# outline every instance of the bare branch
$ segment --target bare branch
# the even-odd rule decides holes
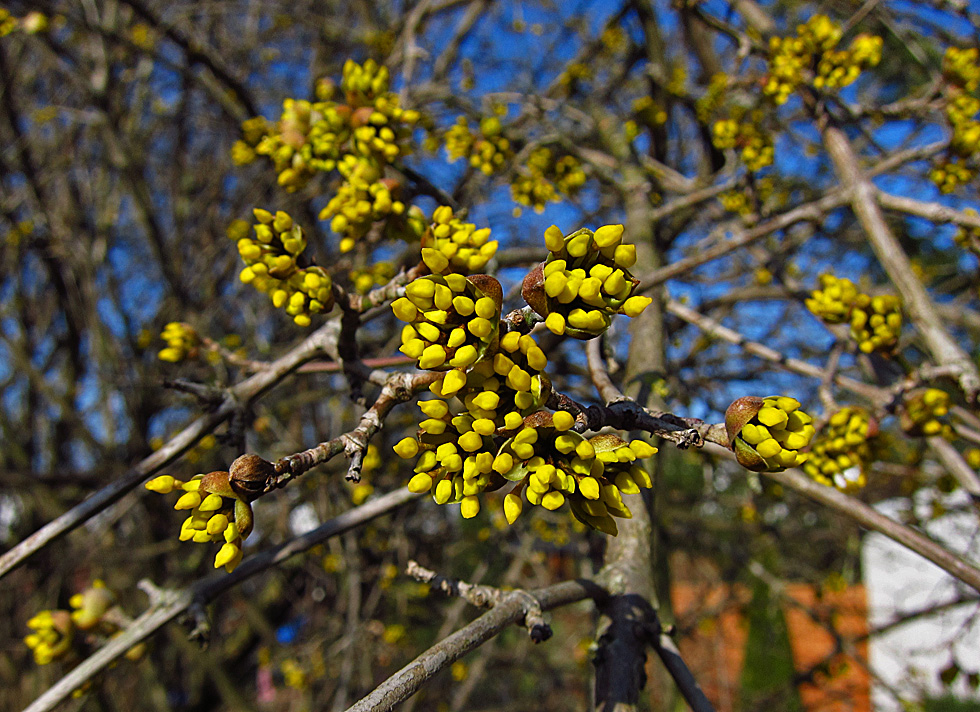
[[[851,206],[860,221],[881,264],[900,293],[913,324],[921,335],[931,355],[939,365],[948,365],[957,367],[959,384],[968,401],[975,404],[980,396],[980,374],[969,356],[947,332],[926,289],[916,275],[907,256],[886,222],[876,199],[878,191],[861,170],[850,142],[840,128],[826,127],[823,133],[825,145],[848,195]]]
[[[500,633],[509,626],[522,620],[526,612],[528,594],[536,600],[541,610],[547,610],[590,598],[601,597],[604,593],[601,588],[587,581],[571,581],[528,592],[509,592],[492,609],[461,629],[431,647],[376,688],[371,693],[349,708],[346,712],[387,712],[419,690],[423,684],[466,654]]]

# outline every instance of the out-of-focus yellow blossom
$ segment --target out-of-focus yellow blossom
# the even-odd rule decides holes
[[[943,60],[943,74],[948,81],[968,92],[974,92],[980,85],[980,50],[974,47],[965,49],[954,47],[948,47],[945,52]]]
[[[880,37],[865,34],[857,35],[846,50],[836,50],[842,33],[839,25],[823,15],[813,15],[806,23],[797,26],[797,36],[775,37],[770,38],[768,72],[763,91],[778,104],[783,104],[799,86],[809,83],[817,89],[833,89],[846,86],[854,81],[864,69],[876,66],[880,62],[882,41]]]
[[[975,469],[980,469],[980,448],[970,448],[964,452],[964,457],[969,466]]]
[[[82,630],[89,630],[97,626],[106,613],[116,602],[115,596],[105,585],[103,581],[97,579],[85,590],[72,596],[68,602],[72,609],[70,616],[75,626]]]
[[[874,297],[864,294],[859,294],[852,308],[850,315],[851,336],[857,341],[859,349],[864,353],[879,352],[887,353],[893,351],[898,341],[902,326],[901,301],[895,295],[883,295]]]
[[[980,228],[960,226],[954,236],[954,240],[956,244],[980,257]],[[977,211],[971,208],[967,208],[964,212],[975,217],[977,216]]]
[[[813,291],[805,303],[809,310],[828,324],[849,323],[851,336],[855,339],[861,351],[867,353],[875,352],[890,353],[896,346],[902,328],[901,302],[895,295],[871,296],[860,291],[849,279],[836,277],[831,274],[822,274],[819,278],[820,287]]]
[[[757,111],[749,113],[735,109],[732,117],[716,121],[712,127],[712,140],[715,147],[721,149],[738,149],[740,157],[748,170],[757,172],[774,162],[774,146],[771,134],[762,127],[763,114]]]
[[[24,642],[32,651],[35,662],[39,665],[45,665],[64,657],[70,652],[75,633],[75,629],[69,612],[62,610],[42,610],[27,621],[27,627],[33,631],[24,638]]]
[[[946,50],[943,62],[943,73],[946,80],[945,93],[945,110],[952,129],[950,151],[952,155],[932,169],[930,176],[943,193],[953,192],[956,188],[973,180],[977,172],[957,159],[969,159],[980,152],[980,122],[976,119],[980,110],[980,100],[974,95],[980,80],[980,53],[976,48],[964,49],[951,47]]]
[[[578,159],[570,155],[559,156],[548,147],[542,146],[532,150],[526,163],[514,176],[511,183],[511,196],[516,203],[531,207],[538,213],[542,212],[548,202],[560,202],[564,197],[574,196],[586,182],[586,175]]]
[[[169,322],[159,336],[167,343],[167,347],[158,352],[158,359],[172,363],[177,363],[187,358],[193,358],[197,357],[200,338],[196,331],[189,324],[181,322]]]
[[[713,114],[722,106],[728,87],[728,77],[726,73],[721,72],[713,75],[710,80],[705,94],[699,98],[695,104],[696,113],[699,121],[706,123]]]
[[[912,436],[940,436],[950,439],[954,436],[951,427],[944,417],[948,415],[950,402],[948,393],[942,390],[934,388],[927,388],[913,391],[907,394],[903,400],[899,413],[901,429]]]
[[[947,194],[955,192],[960,186],[965,185],[973,181],[977,174],[976,170],[963,163],[960,158],[954,157],[939,162],[930,170],[929,177],[942,193]]]
[[[17,27],[17,18],[8,11],[7,9],[0,7],[0,37],[3,37],[12,33]]]
[[[488,176],[500,171],[513,156],[513,152],[510,142],[503,134],[503,126],[499,117],[495,115],[481,118],[477,132],[471,129],[465,116],[458,116],[455,124],[447,130],[444,137],[445,147],[451,164],[462,158],[466,159],[470,165]]]
[[[849,493],[861,489],[867,483],[867,473],[873,459],[869,440],[878,434],[878,424],[865,409],[857,407],[845,407],[834,414],[812,442],[809,452],[810,457],[803,465],[803,470],[816,481]]]
[[[355,290],[360,294],[364,295],[371,291],[374,287],[386,284],[395,276],[397,270],[393,263],[381,261],[383,262],[376,262],[363,269],[351,270],[349,274],[349,278]]]

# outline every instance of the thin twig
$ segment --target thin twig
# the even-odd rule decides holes
[[[526,595],[533,597],[543,611],[579,601],[604,595],[601,588],[587,581],[571,581],[528,592],[510,592],[492,609],[461,629],[431,647],[385,681],[368,695],[349,708],[346,712],[387,712],[419,690],[423,684],[466,654],[478,647],[524,617],[527,604]]]

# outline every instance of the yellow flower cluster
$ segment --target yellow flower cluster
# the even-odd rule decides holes
[[[107,588],[102,580],[96,579],[91,586],[83,591],[72,596],[69,600],[69,604],[73,610],[71,612],[71,619],[75,626],[82,630],[91,630],[100,623],[105,615],[116,603],[115,595]]]
[[[496,279],[485,275],[475,275],[468,278],[456,272],[444,275],[436,274],[416,279],[405,287],[405,296],[392,302],[392,309],[396,317],[408,323],[402,330],[400,352],[417,360],[419,368],[431,370],[466,369],[481,359],[496,346],[502,300],[502,289]]]
[[[75,633],[75,628],[69,612],[64,610],[42,610],[27,621],[27,627],[33,631],[24,638],[25,644],[31,649],[36,664],[45,665],[64,657],[71,651]]]
[[[856,36],[847,50],[835,50],[841,38],[841,27],[826,16],[817,14],[811,17],[806,23],[797,26],[797,36],[775,37],[770,39],[768,73],[763,91],[778,104],[783,104],[798,87],[810,81],[815,88],[831,89],[846,86],[854,81],[864,69],[875,66],[880,62],[882,41],[880,37],[863,34]]]
[[[17,27],[17,18],[4,8],[0,8],[0,37],[3,37],[13,32]]]
[[[257,223],[253,225],[255,237],[240,237],[237,242],[238,251],[246,265],[240,274],[240,280],[269,295],[276,308],[284,308],[297,324],[304,327],[311,325],[311,315],[330,311],[333,306],[332,279],[322,268],[315,266],[300,267],[300,260],[307,243],[304,231],[286,212],[278,211],[274,214],[261,208],[253,210]]]
[[[944,55],[943,62],[943,73],[946,80],[967,92],[974,92],[980,85],[980,51],[976,48],[961,49],[956,47],[948,47]]]
[[[363,269],[350,270],[349,275],[349,279],[355,290],[362,295],[366,294],[375,287],[387,284],[396,273],[396,268],[393,263],[381,261],[374,263]]]
[[[895,295],[885,295],[874,297],[859,291],[849,279],[836,277],[830,274],[822,274],[819,278],[820,285],[805,302],[807,308],[827,324],[850,323],[850,335],[857,341],[859,349],[864,353],[892,351],[897,343],[902,328],[901,301]]]
[[[600,435],[588,439],[569,429],[574,422],[571,415],[562,411],[553,414],[539,411],[526,419],[523,427],[505,441],[493,461],[492,469],[505,479],[519,483],[504,499],[504,511],[507,521],[512,524],[522,512],[524,501],[551,510],[558,509],[567,501],[574,517],[591,528],[616,536],[618,529],[614,518],[631,518],[632,514],[623,500],[622,494],[636,494],[643,488],[652,488],[652,480],[647,472],[633,463],[638,459],[652,456],[658,450],[640,439],[627,443],[615,435]]]
[[[377,222],[393,217],[404,216],[406,209],[405,203],[395,197],[398,191],[398,181],[382,178],[381,168],[377,162],[352,155],[345,155],[338,166],[338,170],[345,179],[338,188],[336,193],[318,215],[320,220],[329,220],[331,230],[341,236],[339,247],[341,252],[347,252],[354,248],[357,241],[365,236]]]
[[[507,161],[514,155],[510,142],[503,134],[503,127],[498,115],[481,118],[477,132],[471,129],[465,116],[457,116],[456,123],[445,132],[444,141],[450,164],[462,158],[467,159],[469,165],[488,176],[502,169]]]
[[[873,459],[869,439],[877,435],[878,427],[867,411],[858,407],[846,407],[834,413],[813,442],[809,452],[809,458],[803,465],[803,470],[817,482],[849,493],[864,487],[867,481],[867,469]]]
[[[712,127],[712,140],[715,147],[723,150],[733,148],[740,148],[740,156],[749,171],[756,172],[773,163],[774,157],[774,147],[771,134],[762,128],[762,112],[754,111],[747,116],[741,112],[735,112],[740,118],[729,118],[716,121]]]
[[[588,526],[613,535],[618,531],[613,517],[631,517],[621,494],[631,494],[652,485],[649,475],[633,463],[638,458],[651,456],[657,450],[643,441],[625,442],[613,435],[601,435],[588,440],[571,429],[576,419],[567,412],[550,413],[538,411],[503,428],[508,436],[498,448],[491,437],[495,433],[487,419],[474,419],[470,412],[453,416],[446,401],[420,401],[420,406],[430,418],[422,422],[422,432],[417,439],[407,438],[396,445],[396,453],[407,458],[420,454],[408,489],[416,493],[430,492],[437,503],[459,502],[463,518],[471,518],[480,512],[479,495],[492,484],[499,488],[502,479],[518,483],[504,498],[504,513],[508,523],[513,523],[522,512],[524,501],[552,510],[559,509],[567,500],[574,516]]]
[[[41,12],[33,11],[28,13],[21,18],[17,17],[11,13],[6,8],[0,7],[0,38],[19,30],[27,34],[35,34],[43,32],[47,30],[49,26],[48,17]]]
[[[980,469],[980,448],[970,448],[963,452],[964,458],[969,466],[975,469]]]
[[[174,510],[191,512],[180,528],[179,540],[201,543],[223,542],[214,560],[214,568],[224,567],[229,574],[242,560],[242,542],[252,532],[253,520],[251,506],[232,485],[229,472],[216,471],[205,475],[197,475],[189,481],[181,481],[169,475],[161,475],[147,482],[145,488],[164,495],[178,490],[184,492],[174,505]]]
[[[965,164],[957,156],[951,159],[939,161],[930,171],[929,177],[942,193],[946,194],[953,193],[957,188],[970,182],[976,177],[976,170]]]
[[[881,37],[862,34],[856,36],[848,50],[831,50],[824,53],[819,61],[813,83],[817,89],[835,89],[847,86],[857,79],[864,68],[877,66],[880,62],[883,42]]]
[[[980,258],[980,228],[971,228],[960,226],[954,236],[954,240],[957,245],[972,252]],[[977,216],[977,212],[973,208],[968,208],[964,211],[973,216]]]
[[[949,395],[945,391],[934,388],[928,388],[911,392],[904,398],[900,412],[900,425],[903,431],[913,436],[940,436],[950,439],[953,435],[952,427],[942,419],[949,413]]]
[[[705,94],[698,98],[695,104],[696,113],[699,121],[707,123],[709,119],[723,104],[728,87],[728,76],[724,72],[720,72],[713,75],[710,79]]]
[[[950,151],[955,157],[937,165],[929,175],[943,193],[953,192],[957,187],[971,181],[977,172],[954,158],[967,159],[980,152],[980,122],[976,118],[980,110],[980,100],[974,94],[980,83],[980,52],[976,48],[964,49],[952,47],[946,49],[943,61],[943,71],[946,82],[946,115],[952,128]]]
[[[604,332],[610,325],[612,315],[618,313],[633,317],[640,315],[653,300],[647,297],[632,295],[639,283],[628,270],[636,263],[636,246],[622,243],[623,225],[605,225],[594,231],[584,228],[565,236],[557,226],[551,226],[545,232],[545,241],[550,253],[546,261],[537,266],[524,280],[522,291],[524,298],[536,313],[545,318],[545,325],[554,333],[580,339],[590,339]]]
[[[479,432],[512,429],[518,426],[522,418],[541,407],[551,393],[550,382],[544,372],[547,366],[547,358],[531,336],[510,332],[500,338],[497,351],[466,372],[452,371],[430,386],[430,390],[441,398],[449,399],[455,396],[462,402]]]
[[[754,181],[751,195],[747,189],[727,191],[718,196],[720,202],[727,211],[748,217],[753,211],[755,203],[764,203],[772,197],[774,192],[774,183],[771,176],[765,176]],[[755,201],[751,200],[754,195]]]
[[[827,273],[818,276],[820,287],[812,292],[810,297],[804,301],[810,311],[823,321],[830,324],[836,324],[845,322],[849,320],[851,308],[857,298],[859,291],[852,281],[846,278],[838,278],[831,274]]]
[[[957,155],[963,158],[967,158],[980,151],[980,122],[976,118],[980,110],[980,99],[970,94],[951,88],[949,98],[946,104],[946,113],[953,130],[950,146],[952,151]]]
[[[653,97],[647,95],[634,100],[632,104],[632,110],[637,121],[649,126],[659,126],[665,124],[668,119],[667,112],[658,104],[654,101]]]
[[[531,153],[525,166],[514,175],[511,184],[511,196],[516,203],[534,208],[536,212],[541,213],[548,202],[559,202],[565,196],[574,196],[586,181],[586,175],[578,159],[571,155],[557,156],[549,147],[536,147]]]
[[[35,661],[39,665],[44,665],[66,658],[71,654],[84,652],[77,645],[82,638],[76,634],[80,631],[89,635],[85,642],[101,642],[119,633],[122,625],[128,619],[117,604],[116,597],[101,580],[95,580],[89,587],[69,599],[70,610],[43,610],[31,617],[26,624],[31,631],[23,640],[31,650]],[[145,644],[138,644],[125,653],[127,659],[138,660],[145,650]]]
[[[340,88],[344,95],[344,103],[331,101],[335,89],[331,81],[320,81],[317,87],[317,101],[286,98],[280,118],[273,126],[258,116],[243,123],[243,139],[233,146],[232,157],[237,164],[249,163],[258,155],[268,156],[274,164],[280,185],[291,191],[301,188],[319,171],[330,172],[339,166],[346,156],[355,156],[382,166],[393,161],[406,152],[413,127],[420,117],[417,111],[401,109],[397,95],[389,91],[389,72],[370,59],[362,66],[348,59],[344,67]]]
[[[560,83],[566,90],[570,92],[577,88],[579,83],[584,80],[592,79],[594,75],[592,67],[586,63],[577,61],[569,64],[558,78]]]
[[[901,332],[902,323],[901,302],[899,298],[893,295],[886,295],[871,297],[866,294],[859,294],[852,308],[850,318],[850,334],[857,342],[860,350],[865,353],[877,352],[890,352],[894,350]]]
[[[733,402],[726,412],[726,428],[731,446],[739,463],[749,470],[775,472],[801,465],[807,460],[808,455],[799,451],[807,447],[815,432],[811,416],[799,409],[801,404],[795,399],[784,396],[771,396],[766,398],[744,397]]]
[[[419,401],[418,405],[427,418],[422,421],[418,438],[405,438],[395,446],[396,453],[403,458],[412,458],[422,451],[416,466],[416,476],[410,484],[412,491],[420,492],[432,489],[437,503],[460,502],[466,497],[472,497],[462,509],[463,517],[473,517],[479,510],[479,502],[474,498],[487,487],[492,477],[491,468],[497,449],[491,437],[499,430],[511,431],[522,426],[524,416],[540,408],[550,393],[550,383],[543,372],[547,365],[547,358],[531,336],[510,332],[500,339],[495,352],[488,351],[483,361],[468,369],[453,369],[429,386],[439,400]],[[449,401],[454,398],[464,407],[456,413],[450,409]],[[434,478],[439,473],[448,475],[449,483],[440,485]],[[417,477],[424,472],[429,478]]]
[[[418,360],[419,368],[447,371],[429,386],[438,399],[418,401],[425,416],[416,437],[406,437],[393,448],[402,459],[418,457],[409,487],[414,493],[430,492],[438,504],[460,503],[462,517],[473,518],[480,510],[479,494],[511,480],[520,483],[505,499],[505,516],[510,523],[519,516],[524,500],[556,510],[568,499],[574,515],[587,525],[615,535],[614,516],[630,516],[621,496],[650,485],[649,476],[635,474],[630,463],[655,451],[644,443],[631,446],[612,436],[600,436],[591,443],[570,430],[576,421],[572,414],[539,412],[552,391],[546,374],[547,357],[531,336],[513,330],[499,337],[502,294],[498,281],[485,275],[465,276],[451,271],[451,257],[435,247],[423,247],[422,258],[433,274],[413,281],[405,289],[406,296],[392,302],[393,313],[408,324],[403,330],[401,351]],[[588,230],[576,232],[567,246],[559,229],[553,227],[545,237],[554,255],[562,258],[560,266],[582,271],[583,278],[597,282],[575,287],[573,296],[611,313],[619,311],[639,313],[651,300],[642,298],[627,305],[636,283],[626,270],[635,262],[635,249],[621,244],[623,226],[605,226],[594,234]],[[441,207],[436,225],[448,225],[453,213]],[[539,266],[540,297],[545,300],[543,266]],[[568,314],[575,332],[578,315]],[[581,279],[577,273],[570,273],[568,279]],[[593,299],[592,286],[602,301]]]
[[[189,324],[181,322],[169,322],[159,336],[167,343],[166,347],[158,352],[158,359],[172,363],[177,363],[188,357],[192,358],[196,357],[201,338]]]
[[[483,269],[496,253],[499,242],[489,240],[491,232],[490,228],[477,229],[474,223],[466,223],[454,216],[452,208],[445,206],[440,206],[433,212],[432,223],[421,237],[421,248],[435,250],[449,260],[447,269],[462,274],[473,274]]]
[[[719,195],[719,200],[726,211],[743,215],[749,215],[752,211],[752,207],[750,203],[749,198],[743,191],[728,191]]]

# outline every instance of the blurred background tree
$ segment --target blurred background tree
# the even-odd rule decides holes
[[[737,396],[785,393],[799,399],[824,430],[859,434],[844,447],[814,446],[808,480],[799,470],[760,478],[709,447],[681,451],[664,441],[652,467],[654,484],[617,540],[640,544],[627,589],[649,599],[683,644],[714,627],[729,603],[750,609],[746,669],[730,705],[798,704],[796,686],[831,679],[801,672],[776,625],[778,644],[760,643],[758,626],[779,618],[783,583],[805,583],[821,597],[862,582],[861,527],[875,528],[859,505],[898,499],[916,531],[951,513],[975,517],[980,468],[977,147],[978,19],[969,3],[648,2],[504,3],[458,0],[407,2],[33,2],[0,8],[0,427],[0,538],[9,551],[2,567],[0,705],[22,709],[71,667],[71,661],[33,667],[25,623],[40,610],[79,608],[68,599],[101,578],[133,617],[147,606],[139,579],[173,590],[189,586],[210,572],[213,551],[178,543],[171,505],[135,486],[161,470],[185,480],[255,451],[271,462],[354,430],[380,390],[363,371],[409,372],[385,292],[353,324],[327,309],[304,328],[244,281],[237,241],[249,234],[254,208],[286,211],[307,231],[306,257],[345,295],[367,294],[419,265],[419,244],[394,238],[395,218],[381,217],[356,236],[331,205],[350,177],[275,150],[313,135],[283,101],[326,100],[350,60],[386,67],[402,108],[420,113],[384,174],[396,200],[418,208],[424,228],[441,204],[500,243],[488,267],[503,283],[505,312],[520,306],[520,280],[546,253],[543,232],[622,223],[639,256],[632,271],[653,303],[640,317],[615,319],[591,365],[602,362],[618,388],[644,406],[714,423]],[[230,588],[210,612],[211,645],[204,651],[176,625],[151,639],[143,658],[102,674],[82,696],[89,709],[346,709],[414,656],[477,615],[464,601],[443,601],[403,573],[409,561],[474,583],[531,589],[595,574],[623,553],[564,513],[529,507],[511,527],[491,495],[477,518],[461,520],[455,508],[414,501]],[[430,680],[403,709],[569,709],[589,706],[595,605],[580,603],[552,614],[555,639],[538,648],[511,629]],[[339,456],[257,503],[246,559],[406,484],[412,472],[391,447],[418,426],[412,405],[393,409],[363,457],[361,482],[344,481],[349,463]],[[537,331],[556,389],[586,405],[599,402],[582,342]],[[329,339],[235,404],[226,395],[329,322]],[[674,709],[683,704],[660,666],[652,661],[640,708]],[[726,602],[671,611],[680,582],[726,592]],[[945,682],[976,689],[978,668],[953,651]],[[115,482],[125,482],[69,524],[60,516]],[[73,533],[32,547],[29,536],[54,520]],[[978,566],[944,553],[968,582]],[[867,664],[838,630],[836,650]],[[975,589],[956,594],[976,607]]]

